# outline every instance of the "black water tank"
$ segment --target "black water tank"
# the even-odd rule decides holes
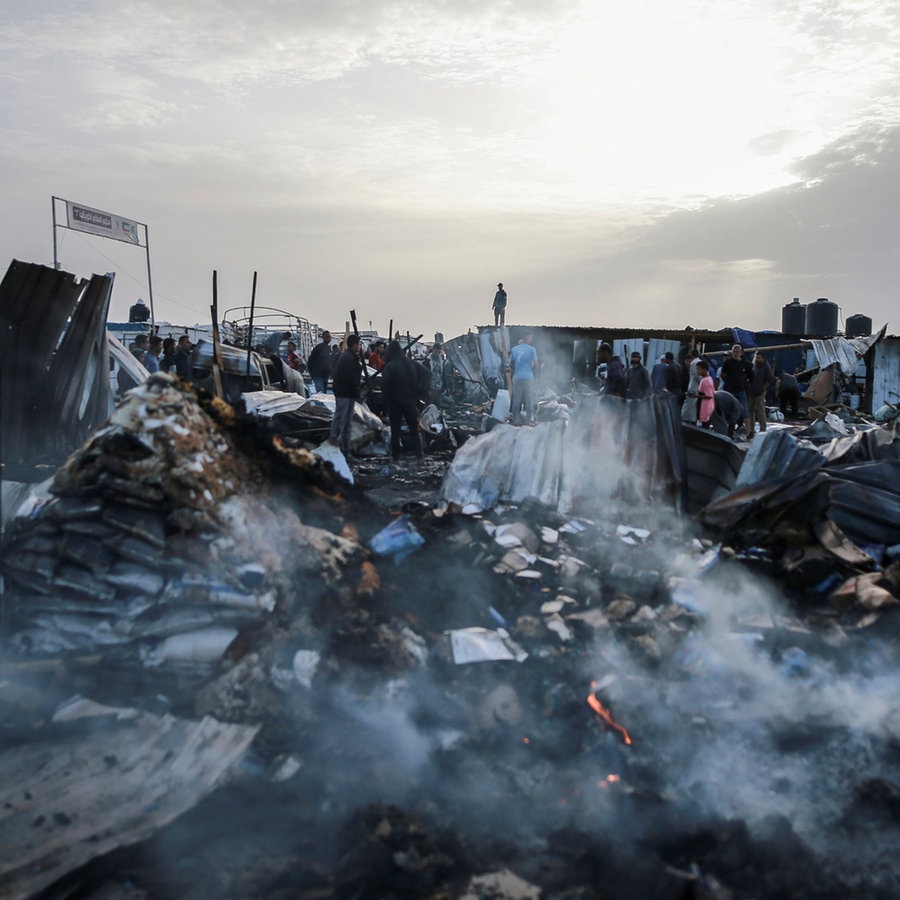
[[[137,302],[130,307],[129,312],[129,323],[142,323],[147,322],[150,318],[150,310],[140,297]]]
[[[805,334],[809,336],[824,337],[832,337],[837,334],[838,320],[838,305],[825,298],[820,298],[806,306],[805,326]]]
[[[866,337],[872,335],[872,319],[862,314],[857,314],[847,318],[845,325],[845,333],[847,338],[860,337]]]
[[[797,335],[802,335],[805,333],[806,311],[806,305],[800,303],[799,298],[794,298],[790,304],[786,304],[782,309],[782,332],[786,334]]]

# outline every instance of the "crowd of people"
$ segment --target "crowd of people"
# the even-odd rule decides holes
[[[595,376],[604,394],[632,400],[645,399],[653,395],[667,395],[680,405],[682,421],[708,428],[731,437],[741,435],[751,439],[757,430],[766,432],[769,406],[778,406],[785,417],[798,418],[801,392],[797,374],[771,367],[762,349],[755,349],[748,360],[741,344],[734,344],[718,368],[712,356],[703,356],[697,347],[689,348],[681,364],[669,350],[647,371],[640,351],[631,352],[628,369],[609,343],[603,342],[598,346]]]
[[[424,353],[414,340],[403,346],[398,335],[388,341],[377,338],[365,347],[358,333],[349,333],[338,344],[330,331],[324,330],[304,361],[291,331],[272,332],[256,350],[307,378],[317,395],[328,392],[329,384],[336,403],[330,438],[351,459],[350,433],[355,403],[364,398],[372,410],[390,422],[391,454],[396,461],[403,454],[402,429],[404,424],[409,434],[408,448],[420,459],[423,453],[418,416],[425,403],[445,408],[464,394],[464,385],[439,339]],[[801,388],[795,373],[772,369],[762,350],[755,350],[748,360],[741,345],[736,343],[717,367],[714,355],[703,355],[697,347],[688,348],[679,361],[671,350],[666,352],[648,368],[640,350],[631,351],[627,366],[605,340],[597,348],[594,377],[599,390],[607,395],[637,401],[664,394],[680,405],[682,421],[735,437],[767,431],[768,405],[777,404],[786,416],[798,417]],[[510,422],[515,425],[534,426],[537,403],[536,386],[543,362],[533,344],[533,333],[522,331],[508,355],[507,373],[510,390]],[[176,338],[143,333],[136,337],[130,348],[150,372],[171,372],[190,380],[192,343],[187,334]],[[492,306],[495,327],[504,327],[508,297],[502,283],[498,283]]]

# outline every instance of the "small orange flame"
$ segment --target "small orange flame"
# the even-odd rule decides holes
[[[621,725],[614,721],[610,713],[597,698],[593,692],[596,682],[592,682],[591,687],[591,692],[586,699],[588,703],[594,711],[607,725],[620,733],[625,744],[631,746],[632,740],[626,729]]]

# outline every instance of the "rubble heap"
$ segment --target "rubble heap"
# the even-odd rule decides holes
[[[265,430],[237,416],[231,406],[199,395],[171,376],[159,373],[131,393],[111,418],[58,472],[50,489],[54,499],[26,519],[17,519],[3,549],[3,571],[9,585],[4,604],[6,630],[22,653],[98,652],[127,665],[141,661],[147,667],[177,668],[182,661],[194,672],[216,662],[242,629],[290,618],[295,605],[322,592],[320,585],[336,582],[355,549],[355,543],[312,523],[337,524],[347,506],[351,488],[309,451],[289,449]],[[307,596],[298,596],[296,585],[307,585]]]

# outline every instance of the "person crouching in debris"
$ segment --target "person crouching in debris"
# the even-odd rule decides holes
[[[419,413],[417,405],[418,386],[417,363],[405,355],[399,342],[391,341],[387,349],[386,362],[381,372],[382,392],[390,426],[391,453],[394,461],[398,461],[401,455],[401,421],[405,420],[408,429],[413,440],[413,447],[418,459],[424,458],[423,446],[419,429]]]
[[[695,367],[696,372],[700,379],[699,385],[696,393],[698,410],[698,418],[697,423],[704,428],[709,428],[712,417],[715,411],[716,403],[714,382],[710,376],[708,364],[702,360],[697,360]]]
[[[531,344],[532,332],[525,332],[519,339],[517,344],[510,352],[509,367],[513,372],[511,406],[511,418],[514,425],[524,424],[534,425],[534,372],[538,363],[537,352]],[[524,416],[521,412],[524,406]]]
[[[790,406],[790,417],[796,419],[799,414],[799,407],[800,393],[798,380],[795,374],[781,370],[776,381],[776,394],[781,412],[787,417],[788,413],[788,406]]]
[[[725,435],[733,440],[736,428],[744,422],[743,408],[739,401],[729,392],[722,390],[716,390],[714,400],[714,412],[710,420],[710,426],[718,434]]]
[[[337,355],[332,371],[332,382],[333,392],[336,399],[335,413],[331,423],[330,438],[333,443],[337,443],[345,457],[351,458],[350,439],[353,414],[356,401],[360,399],[361,362],[360,357],[360,339],[358,334],[352,333],[347,336],[345,350]]]

